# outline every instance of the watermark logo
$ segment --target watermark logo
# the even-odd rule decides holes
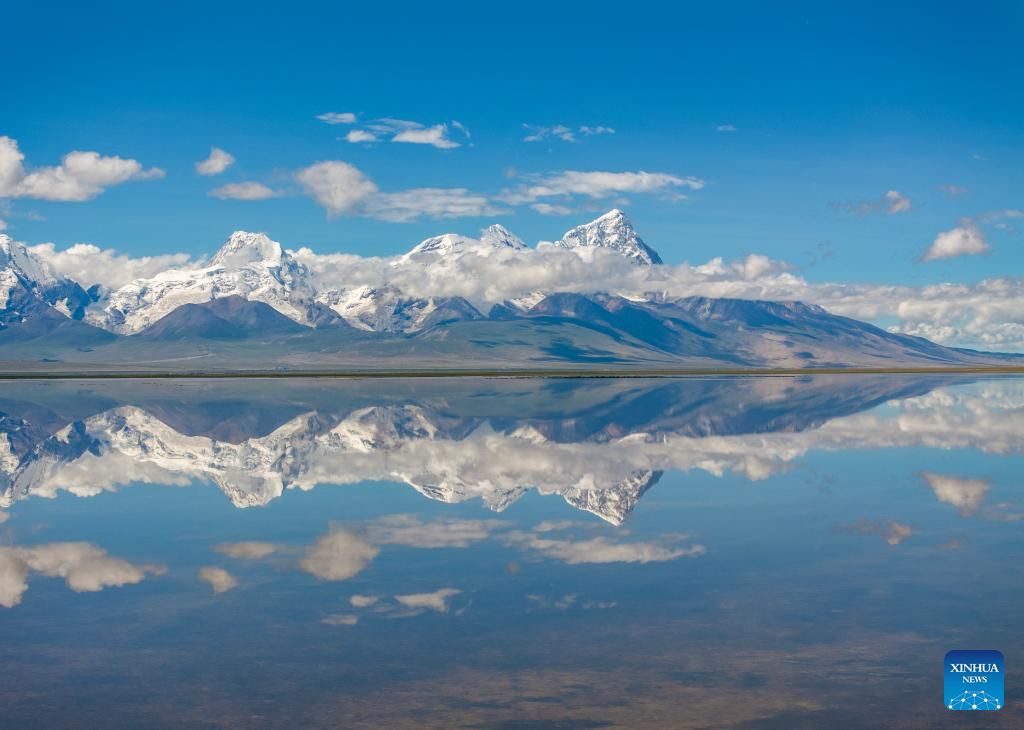
[[[1000,710],[1004,704],[1004,658],[1001,652],[992,650],[955,650],[947,653],[944,662],[944,698],[947,709],[975,711],[982,710]]]

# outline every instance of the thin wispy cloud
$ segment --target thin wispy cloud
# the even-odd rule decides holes
[[[229,153],[217,147],[212,147],[209,156],[196,164],[196,170],[199,175],[206,176],[211,176],[221,174],[235,163],[235,157]]]
[[[466,126],[457,121],[445,123],[425,124],[416,121],[390,118],[382,118],[366,122],[357,129],[350,130],[342,139],[353,144],[372,144],[380,142],[388,142],[431,146],[438,149],[447,150],[458,148],[470,139],[470,133]],[[356,120],[353,115],[350,121],[330,123],[354,124]],[[462,139],[453,139],[453,133]]]
[[[354,124],[357,120],[357,114],[350,112],[328,112],[319,115],[315,118],[328,124],[336,125],[341,124]]]
[[[737,132],[738,131],[737,127],[731,124],[720,124],[715,127],[715,131],[723,133]]]
[[[522,175],[523,184],[505,191],[498,198],[510,204],[534,203],[544,198],[561,198],[579,196],[595,199],[607,198],[626,193],[661,193],[683,189],[700,190],[705,186],[705,181],[695,177],[682,177],[673,174],[645,172],[576,171],[571,170],[545,175]]]
[[[50,201],[82,202],[94,199],[109,188],[134,180],[150,180],[164,177],[164,171],[155,167],[147,169],[137,160],[111,156],[104,156],[92,151],[72,151],[64,156],[60,165],[27,170],[24,165],[24,154],[20,151],[17,141],[7,136],[0,136],[0,198],[31,198]]]
[[[548,126],[533,125],[523,123],[522,128],[528,133],[522,140],[528,142],[539,142],[547,140],[558,140],[566,142],[577,142],[578,135],[584,137],[615,134],[615,129],[607,126],[599,125],[583,125],[575,128],[560,124]]]
[[[265,200],[282,196],[283,192],[275,190],[259,182],[248,181],[244,182],[227,184],[209,191],[209,196],[221,199],[229,199],[249,201]]]
[[[828,205],[835,210],[854,213],[863,216],[879,213],[890,215],[907,212],[912,209],[912,202],[910,198],[896,190],[888,190],[878,200],[853,202],[833,202]]]

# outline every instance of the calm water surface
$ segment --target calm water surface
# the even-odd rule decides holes
[[[1022,727],[1024,690],[1024,379],[823,375],[814,377],[599,380],[32,382],[0,385],[0,727],[281,727],[301,724],[344,727],[589,728],[618,727]],[[950,649],[1000,649],[1006,657],[1006,708],[968,718],[942,705],[943,656]]]

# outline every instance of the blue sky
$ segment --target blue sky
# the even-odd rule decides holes
[[[992,212],[1024,208],[1024,96],[1020,92],[1024,7],[1017,3],[936,3],[927,10],[884,4],[733,4],[718,10],[700,6],[522,3],[498,9],[465,3],[371,7],[173,4],[154,11],[130,4],[60,10],[13,2],[5,12],[5,87],[0,104],[0,133],[18,141],[26,170],[59,164],[66,152],[84,150],[133,159],[166,175],[115,185],[84,202],[49,201],[23,196],[0,200],[8,235],[31,243],[84,241],[136,255],[171,252],[208,253],[236,229],[261,230],[290,246],[379,255],[401,252],[426,236],[448,230],[470,234],[498,220],[529,242],[551,238],[615,205],[625,208],[646,240],[671,264],[758,253],[789,262],[811,281],[857,281],[911,284],[976,280],[1020,271],[1024,256],[1013,219],[993,218]],[[486,199],[567,170],[658,173],[704,181],[700,190],[672,185],[654,191],[536,200],[572,210],[566,215],[543,215],[526,204],[493,203],[503,214],[390,223],[354,212],[330,217],[295,181],[295,172],[325,159],[348,162],[387,193],[423,188],[457,188]],[[427,144],[353,144],[339,138],[382,117],[445,125],[459,147],[443,150]],[[918,262],[939,233],[958,226],[969,216],[989,246],[987,253]],[[210,189],[255,181],[283,194],[270,200],[247,201],[211,198]],[[219,176],[199,176],[194,167],[216,145],[237,160]],[[524,124],[572,128],[576,142],[549,137],[528,143]],[[910,210],[889,214],[882,196],[891,189],[910,201]],[[315,117],[328,112],[357,114],[356,125],[322,123]],[[613,128],[615,133],[584,135],[583,126]]]

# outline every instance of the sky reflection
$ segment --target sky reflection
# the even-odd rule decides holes
[[[1,392],[0,665],[20,681],[0,691],[12,722],[168,725],[184,708],[219,725],[272,725],[293,722],[407,726],[506,727],[529,721],[584,727],[636,725],[778,727],[887,725],[893,701],[934,725],[951,722],[941,705],[941,658],[951,648],[998,648],[1007,656],[1007,687],[1020,686],[1021,586],[1024,381],[879,376],[615,381],[481,381],[422,383],[185,383],[7,383]],[[1011,726],[1022,718],[1010,701],[993,723]],[[39,700],[57,686],[61,704]]]

